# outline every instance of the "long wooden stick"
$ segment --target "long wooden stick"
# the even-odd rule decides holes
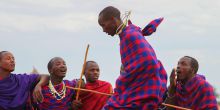
[[[80,77],[78,88],[82,87],[81,86],[82,81],[82,77],[84,73],[85,69],[87,56],[88,54],[89,45],[88,43],[87,47],[84,59],[84,62],[82,70]],[[79,98],[80,89],[78,89],[77,92],[76,96],[76,100],[80,99]]]
[[[79,88],[75,88],[67,86],[66,85],[67,88],[75,90],[79,90],[83,91],[90,92],[102,95],[111,96],[113,95],[111,94],[109,94],[96,91],[92,90],[85,89]],[[192,110],[190,109],[181,107],[169,104],[162,103],[162,105],[169,107],[178,109],[183,110]]]
[[[162,103],[162,105],[169,107],[170,107],[183,110],[192,110],[190,109],[181,107],[169,104]]]
[[[80,79],[79,83],[78,88],[75,88],[67,86],[65,87],[75,90],[77,90],[76,99],[77,101],[79,98],[79,94],[80,90],[83,91],[85,91],[99,94],[108,96],[112,96],[112,94],[109,94],[96,91],[92,90],[84,89],[80,88],[81,86],[82,81],[82,77],[84,73],[85,69],[87,56],[88,54],[89,45],[88,43],[87,47],[84,59],[84,62],[82,70],[80,77]],[[162,103],[162,105],[169,107],[170,107],[183,110],[192,110],[190,109],[181,107],[169,104]]]
[[[111,96],[113,95],[111,94],[105,93],[92,90],[87,89],[77,88],[66,86],[66,87],[70,89],[83,91],[90,92],[102,95]]]

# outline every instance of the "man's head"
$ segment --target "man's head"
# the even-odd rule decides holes
[[[51,59],[48,64],[48,70],[50,74],[52,77],[63,78],[65,77],[67,70],[66,64],[64,60],[62,58],[58,57],[55,57]]]
[[[120,11],[116,8],[112,6],[109,6],[105,8],[99,13],[98,22],[101,27],[102,27],[103,31],[104,32],[105,32],[109,35],[114,36],[116,33],[116,31],[119,26],[122,22],[120,16]]]
[[[86,81],[90,83],[92,83],[96,81],[97,80],[98,80],[100,72],[100,70],[98,64],[94,61],[87,61],[86,63],[85,74],[84,72],[86,79]]]
[[[6,71],[10,73],[10,72],[14,71],[15,67],[15,60],[13,54],[7,51],[1,51],[0,54],[0,69],[3,69],[1,70]]]
[[[198,61],[194,58],[189,56],[185,56],[181,58],[178,63],[177,70],[177,80],[179,80],[185,82],[189,80],[191,78],[197,73],[199,66]]]

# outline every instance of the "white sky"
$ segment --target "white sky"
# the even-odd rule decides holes
[[[79,78],[81,71],[85,52],[87,44],[91,45],[89,50],[88,59],[97,61],[101,70],[101,75],[100,79],[108,81],[114,85],[114,83],[119,74],[120,63],[119,44],[119,40],[117,36],[112,38],[101,31],[102,30],[97,21],[99,12],[105,7],[111,5],[120,9],[122,13],[128,10],[132,10],[131,20],[138,26],[143,27],[151,20],[160,17],[164,17],[164,20],[159,27],[156,33],[147,38],[154,48],[158,57],[163,63],[168,74],[169,75],[172,68],[176,66],[178,59],[183,56],[188,55],[198,59],[200,66],[199,73],[205,75],[207,79],[217,90],[220,94],[220,78],[218,67],[220,64],[220,52],[218,49],[220,46],[220,34],[219,30],[220,26],[220,0],[112,0],[107,2],[106,0],[23,0],[0,0],[0,37],[1,41],[0,46],[0,50],[7,50],[12,52],[16,59],[16,68],[15,73],[31,72],[33,65],[42,73],[48,73],[46,66],[48,62],[52,57],[59,56],[64,58],[68,67],[68,73],[65,79],[70,79]]]

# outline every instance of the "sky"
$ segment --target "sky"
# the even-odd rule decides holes
[[[169,76],[172,68],[176,67],[178,60],[182,57],[186,55],[196,58],[199,62],[199,74],[205,75],[207,80],[216,88],[218,93],[220,93],[220,84],[218,68],[220,64],[220,52],[218,49],[220,46],[220,34],[219,30],[220,26],[220,0],[109,0],[51,0],[0,0],[0,51],[5,50],[12,52],[14,54],[16,61],[16,68],[14,73],[27,73],[31,72],[34,66],[41,74],[48,74],[47,68],[47,64],[52,57],[61,57],[66,61],[68,69],[67,75],[65,78],[69,80],[79,78],[81,73],[85,53],[87,45],[90,44],[87,60],[94,60],[99,64],[101,72],[100,75],[100,80],[104,80],[109,82],[114,86],[119,73],[120,65],[119,40],[118,36],[111,37],[104,33],[98,23],[98,15],[101,10],[108,6],[113,6],[118,8],[123,13],[126,11],[131,10],[131,21],[136,25],[142,28],[148,23],[155,18],[164,17],[164,21],[159,26],[156,33],[146,38],[153,47],[158,57],[162,62]]]

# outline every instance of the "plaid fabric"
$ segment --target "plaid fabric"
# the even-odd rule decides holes
[[[148,36],[155,32],[157,27],[158,27],[158,26],[163,20],[163,18],[159,18],[157,19],[156,19],[150,22],[142,31],[142,32],[144,36]]]
[[[198,75],[197,75],[188,82],[184,85],[177,83],[176,93],[176,97],[177,105],[183,107],[189,108],[195,110],[217,110],[217,103],[216,98],[214,95],[214,91],[212,86],[206,81],[204,76]]]
[[[160,92],[161,90],[160,95],[161,97],[162,95],[162,100],[164,101],[162,101],[163,103],[166,98],[167,86],[167,74],[161,62],[158,60],[158,62],[160,66],[159,71],[160,75],[160,79],[162,83],[161,82],[161,87],[162,85]]]
[[[49,85],[42,87],[42,93],[44,97],[43,103],[39,103],[38,105],[38,109],[43,110],[67,110],[71,107],[71,103],[73,99],[73,95],[75,94],[75,91],[68,88],[66,88],[66,95],[63,99],[59,100],[58,100],[52,95],[48,86]],[[75,87],[75,85],[74,81],[72,81],[64,80],[66,86]],[[54,86],[57,91],[61,91],[63,86],[62,82],[61,84]]]
[[[158,106],[162,101],[163,94],[165,93],[167,80],[167,75],[162,65],[158,60],[154,51],[150,44],[147,41],[143,35],[139,27],[135,26],[131,24],[124,29],[120,35],[120,46],[121,60],[126,72],[120,75],[116,82],[116,86],[114,94],[108,101],[104,108],[106,110],[152,110],[157,109]]]

